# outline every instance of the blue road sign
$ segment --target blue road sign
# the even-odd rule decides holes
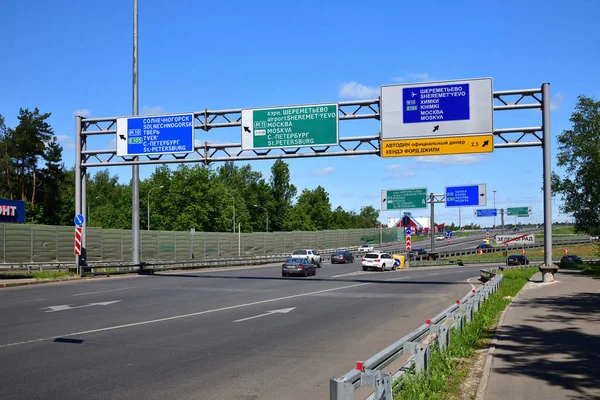
[[[82,214],[78,214],[74,217],[74,221],[75,225],[80,226],[82,226],[83,225],[85,220],[83,215]]]
[[[445,197],[446,207],[482,206],[486,205],[486,184],[476,185],[445,187]]]
[[[447,231],[446,233],[446,237],[449,238],[453,237],[452,236],[452,231]]]
[[[490,232],[490,228],[486,228],[486,232],[489,233]]]
[[[194,114],[185,114],[152,116],[121,118],[117,118],[117,155],[121,156],[136,155],[151,155],[181,153],[188,153],[194,151]]]
[[[412,231],[411,232],[411,228],[406,228],[405,230],[405,234],[407,235],[411,235]]]
[[[456,84],[403,88],[403,94],[404,104],[403,123],[418,123],[423,122],[446,121],[469,120],[470,114],[469,87],[469,83]]]
[[[494,209],[480,209],[476,210],[476,217],[493,217],[497,216],[497,209],[493,208]]]

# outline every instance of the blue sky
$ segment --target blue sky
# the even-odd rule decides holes
[[[305,104],[377,98],[381,84],[492,77],[495,91],[540,87],[543,82],[551,82],[553,157],[556,153],[556,135],[569,126],[569,118],[578,95],[600,97],[600,84],[597,77],[600,3],[593,0],[542,0],[490,2],[472,1],[436,1],[422,2],[306,1],[302,2],[258,1],[200,2],[188,0],[139,0],[140,114]],[[94,118],[131,115],[132,1],[110,0],[99,2],[24,0],[2,4],[0,15],[0,112],[11,126],[16,126],[19,106],[53,113],[50,122],[64,147],[64,161],[69,166],[74,164],[74,112]],[[493,154],[443,157],[414,157],[382,159],[376,156],[334,157],[289,160],[293,183],[301,189],[323,185],[329,193],[332,206],[357,211],[366,204],[379,208],[381,189],[427,187],[430,192],[443,193],[445,186],[475,183],[487,183],[489,207],[492,201],[492,190],[496,190],[496,207],[533,206],[533,216],[518,221],[542,222],[542,153],[540,148],[498,149]],[[542,125],[539,111],[509,111],[495,115],[495,127]],[[341,137],[378,134],[378,121],[341,121]],[[239,128],[197,133],[196,140],[228,143],[241,141]],[[458,210],[436,206],[436,221],[458,222]],[[474,218],[472,209],[462,209],[462,223],[492,224],[492,218]],[[127,182],[131,167],[114,167],[109,170]],[[252,165],[267,176],[273,161],[254,161]],[[141,178],[149,176],[155,167],[141,167]],[[554,219],[565,220],[554,204]],[[382,221],[399,213],[382,212]],[[426,212],[414,211],[414,216],[427,216]],[[97,143],[100,148],[115,144]]]

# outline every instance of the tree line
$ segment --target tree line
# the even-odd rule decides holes
[[[371,206],[362,207],[359,212],[344,210],[340,205],[333,210],[327,191],[321,185],[314,189],[305,189],[300,193],[290,181],[289,166],[282,160],[275,160],[268,180],[249,165],[236,165],[230,161],[217,167],[181,164],[176,170],[160,165],[150,177],[140,182],[140,220],[142,229],[147,227],[148,203],[151,211],[151,230],[162,230],[232,231],[235,208],[236,229],[240,223],[242,232],[263,231],[267,230],[278,231],[371,228],[379,225],[379,212]],[[0,198],[26,201],[26,223],[56,225],[73,225],[75,176],[74,169],[65,167],[62,157],[63,150],[48,122],[49,114],[36,110],[21,109],[18,118],[19,124],[13,128],[7,126],[4,118],[0,114],[0,171],[1,177]],[[111,175],[107,168],[87,177],[88,226],[109,229],[129,229],[131,225],[131,183],[120,183],[117,175]]]

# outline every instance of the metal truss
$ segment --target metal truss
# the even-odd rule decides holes
[[[295,158],[372,155],[380,155],[380,133],[354,137],[340,137],[340,145],[290,148],[282,148],[242,150],[241,143],[231,143],[219,144],[206,141],[189,153],[136,156],[118,156],[115,149],[87,149],[87,136],[115,135],[117,117],[112,118],[82,119],[78,127],[80,140],[81,158],[81,167],[105,167],[110,166],[190,163],[199,162],[207,165],[214,162],[262,160],[284,158]],[[542,88],[494,92],[494,111],[533,109],[542,109]],[[542,125],[530,127],[503,128],[494,130],[495,148],[542,146]],[[209,132],[211,129],[241,127],[241,109],[219,110],[206,110],[194,113],[195,129]],[[379,121],[379,99],[370,100],[339,102],[339,117],[340,121],[374,119]]]

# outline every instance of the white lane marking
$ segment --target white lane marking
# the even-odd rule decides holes
[[[293,308],[289,308],[274,310],[268,311],[265,313],[258,315],[241,319],[236,320],[232,321],[236,323],[241,322],[254,319],[257,318],[263,317],[268,315],[277,314],[284,314],[288,313],[296,308],[297,307],[291,307]]]
[[[432,276],[439,275],[439,273],[432,273],[427,276]]]
[[[75,297],[77,296],[80,296],[94,294],[110,292],[117,291],[125,290],[129,289],[133,289],[135,287],[127,287],[123,288],[111,289],[99,291],[89,292],[75,294],[71,295]]]
[[[477,277],[472,277],[468,279],[467,280],[467,281],[471,286],[474,291],[476,288],[471,281],[473,279],[479,279],[479,276],[475,276]]]
[[[353,271],[355,272],[346,273],[332,276],[331,278],[341,277],[350,276],[361,275],[368,274],[372,274],[375,272],[371,271]]]
[[[45,307],[39,310],[47,310],[44,312],[55,312],[68,310],[88,307],[97,306],[105,306],[109,305],[114,304],[121,301],[122,300],[118,300],[114,301],[111,301],[91,303],[83,305],[77,306],[64,305],[60,305]]]
[[[327,289],[293,295],[258,301],[230,306],[214,309],[179,315],[157,319],[138,322],[95,329],[52,336],[14,343],[0,344],[0,348],[3,348],[33,343],[67,337],[80,336],[89,334],[115,330],[139,326],[174,320],[188,318],[217,312],[236,309],[260,304],[264,304],[278,301],[307,296],[362,286],[369,285],[372,283],[361,283],[335,288]]]

